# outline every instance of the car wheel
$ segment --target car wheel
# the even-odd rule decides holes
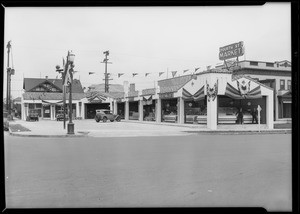
[[[94,120],[98,123],[100,120],[101,119],[97,118]]]
[[[114,122],[114,120],[109,120],[112,122]]]
[[[104,121],[102,122],[104,122],[108,121],[107,120],[106,116],[105,118],[104,116],[102,120]]]
[[[119,121],[121,120],[119,116],[117,119],[116,117],[116,121],[119,122],[121,122]]]

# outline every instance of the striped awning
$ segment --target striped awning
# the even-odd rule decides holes
[[[42,103],[45,104],[59,104],[64,102],[62,100],[57,102],[51,102],[43,100],[42,99]]]
[[[247,93],[243,94],[238,90],[228,83],[227,82],[226,88],[225,95],[231,98],[236,99],[258,99],[262,97],[261,93],[261,89],[260,86],[258,86]]]
[[[185,89],[183,87],[182,91],[182,95],[183,99],[193,99],[194,101],[198,101],[204,99],[205,97],[204,90],[204,86],[203,86],[193,95]]]

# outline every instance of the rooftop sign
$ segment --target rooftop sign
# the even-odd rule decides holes
[[[232,44],[222,47],[219,48],[219,58],[220,60],[224,60],[237,57],[244,55],[244,48],[243,43],[241,40],[240,42]]]

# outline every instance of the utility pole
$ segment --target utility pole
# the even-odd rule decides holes
[[[108,62],[109,59],[106,57],[109,55],[109,51],[106,51],[102,53],[105,54],[105,59],[100,63],[105,63],[105,72],[104,76],[105,74],[105,80],[104,78],[105,82],[105,92],[108,93],[109,91],[109,80],[113,80],[111,79],[109,79],[109,74],[107,72],[107,64],[112,64],[112,62]]]
[[[11,75],[14,75],[15,70],[12,68],[10,68],[9,63],[9,57],[11,46],[11,41],[9,41],[7,45],[7,50],[8,48],[7,52],[8,56],[7,67],[7,88],[6,105],[7,109],[9,117],[10,117],[11,113],[11,101],[10,103],[11,95]]]

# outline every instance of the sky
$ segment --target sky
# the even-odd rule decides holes
[[[136,84],[136,89],[154,88],[154,81],[172,77],[172,71],[177,71],[176,76],[183,75],[183,71],[189,69],[185,74],[189,74],[200,67],[199,72],[206,70],[207,66],[214,66],[223,62],[218,59],[219,48],[240,41],[244,41],[245,53],[239,60],[251,60],[271,62],[285,60],[291,60],[291,13],[290,3],[268,3],[262,6],[196,6],[174,7],[46,7],[5,7],[5,18],[4,47],[11,41],[10,67],[15,68],[15,73],[12,77],[12,98],[21,97],[23,85],[23,78],[38,78],[48,76],[48,78],[60,78],[55,69],[56,65],[62,66],[63,58],[66,58],[68,51],[72,51],[75,55],[75,71],[74,78],[80,80],[84,88],[94,84],[104,83],[105,64],[101,63],[105,57],[103,52],[109,50],[109,56],[108,73],[111,73],[110,84],[121,84],[125,81]],[[4,72],[3,95],[6,98],[6,72]],[[7,67],[7,48],[4,52],[4,71]],[[125,73],[119,79],[118,73]],[[159,72],[165,72],[160,77]],[[134,78],[132,73],[138,73]],[[150,74],[145,78],[145,72]],[[95,73],[89,75],[89,71]]]

